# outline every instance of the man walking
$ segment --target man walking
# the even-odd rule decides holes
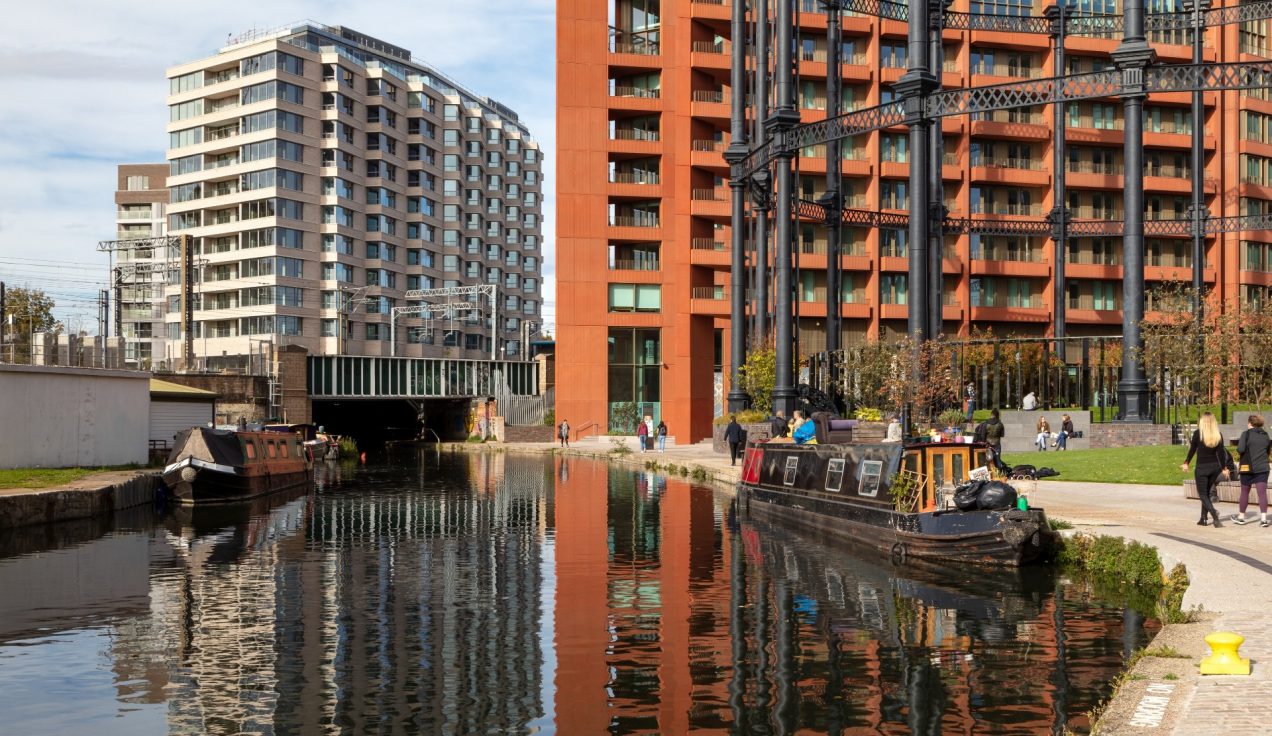
[[[558,428],[558,436],[560,440],[562,448],[569,448],[569,432],[570,428],[567,420],[563,419]]]
[[[736,420],[736,415],[730,415],[730,421],[725,430],[724,435],[724,439],[728,443],[731,461],[731,466],[736,465],[736,461],[740,453],[740,449],[742,444],[743,430]]]
[[[976,391],[973,382],[968,382],[965,388],[966,414],[966,423],[972,423],[976,402]]]

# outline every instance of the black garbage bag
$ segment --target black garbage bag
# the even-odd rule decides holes
[[[1017,501],[1017,492],[1013,487],[1003,481],[986,481],[979,490],[976,502],[976,508],[983,510],[1001,510],[1015,508]]]
[[[978,501],[982,486],[988,481],[976,480],[964,484],[960,486],[956,487],[953,497],[954,504],[959,510],[966,511],[976,510]]]
[[[1041,467],[1036,470],[1034,474],[1035,479],[1038,479],[1057,476],[1061,474],[1053,468],[1045,467]]]

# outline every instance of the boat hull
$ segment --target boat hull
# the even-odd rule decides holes
[[[164,469],[163,478],[173,500],[183,504],[206,503],[232,503],[255,498],[307,485],[312,482],[312,472],[308,469],[290,472],[264,473],[248,476],[211,467],[201,467],[188,461]]]
[[[810,503],[806,500],[797,500],[779,492],[743,486],[738,496],[745,515],[762,520],[796,526],[805,534],[822,539],[849,543],[887,555],[896,563],[911,560],[1016,567],[1050,559],[1055,549],[1056,535],[1051,531],[1041,510],[1017,511],[936,512],[923,514],[904,514],[847,503]]]

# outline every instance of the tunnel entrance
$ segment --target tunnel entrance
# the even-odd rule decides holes
[[[385,442],[420,440],[428,442],[439,441],[464,441],[467,437],[471,400],[466,398],[407,400],[401,399],[313,400],[313,422],[331,433],[353,436],[358,442],[360,447],[371,448],[383,446]]]

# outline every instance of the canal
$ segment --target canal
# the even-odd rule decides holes
[[[18,530],[0,543],[0,732],[17,734],[622,733],[857,731],[876,733],[1080,733],[1130,653],[1157,627],[1113,596],[1052,572],[922,571],[800,537],[798,533],[737,518],[729,495],[681,480],[577,458],[420,451],[366,466],[332,465],[322,471],[316,492],[264,500],[246,507],[137,512],[112,520]]]

